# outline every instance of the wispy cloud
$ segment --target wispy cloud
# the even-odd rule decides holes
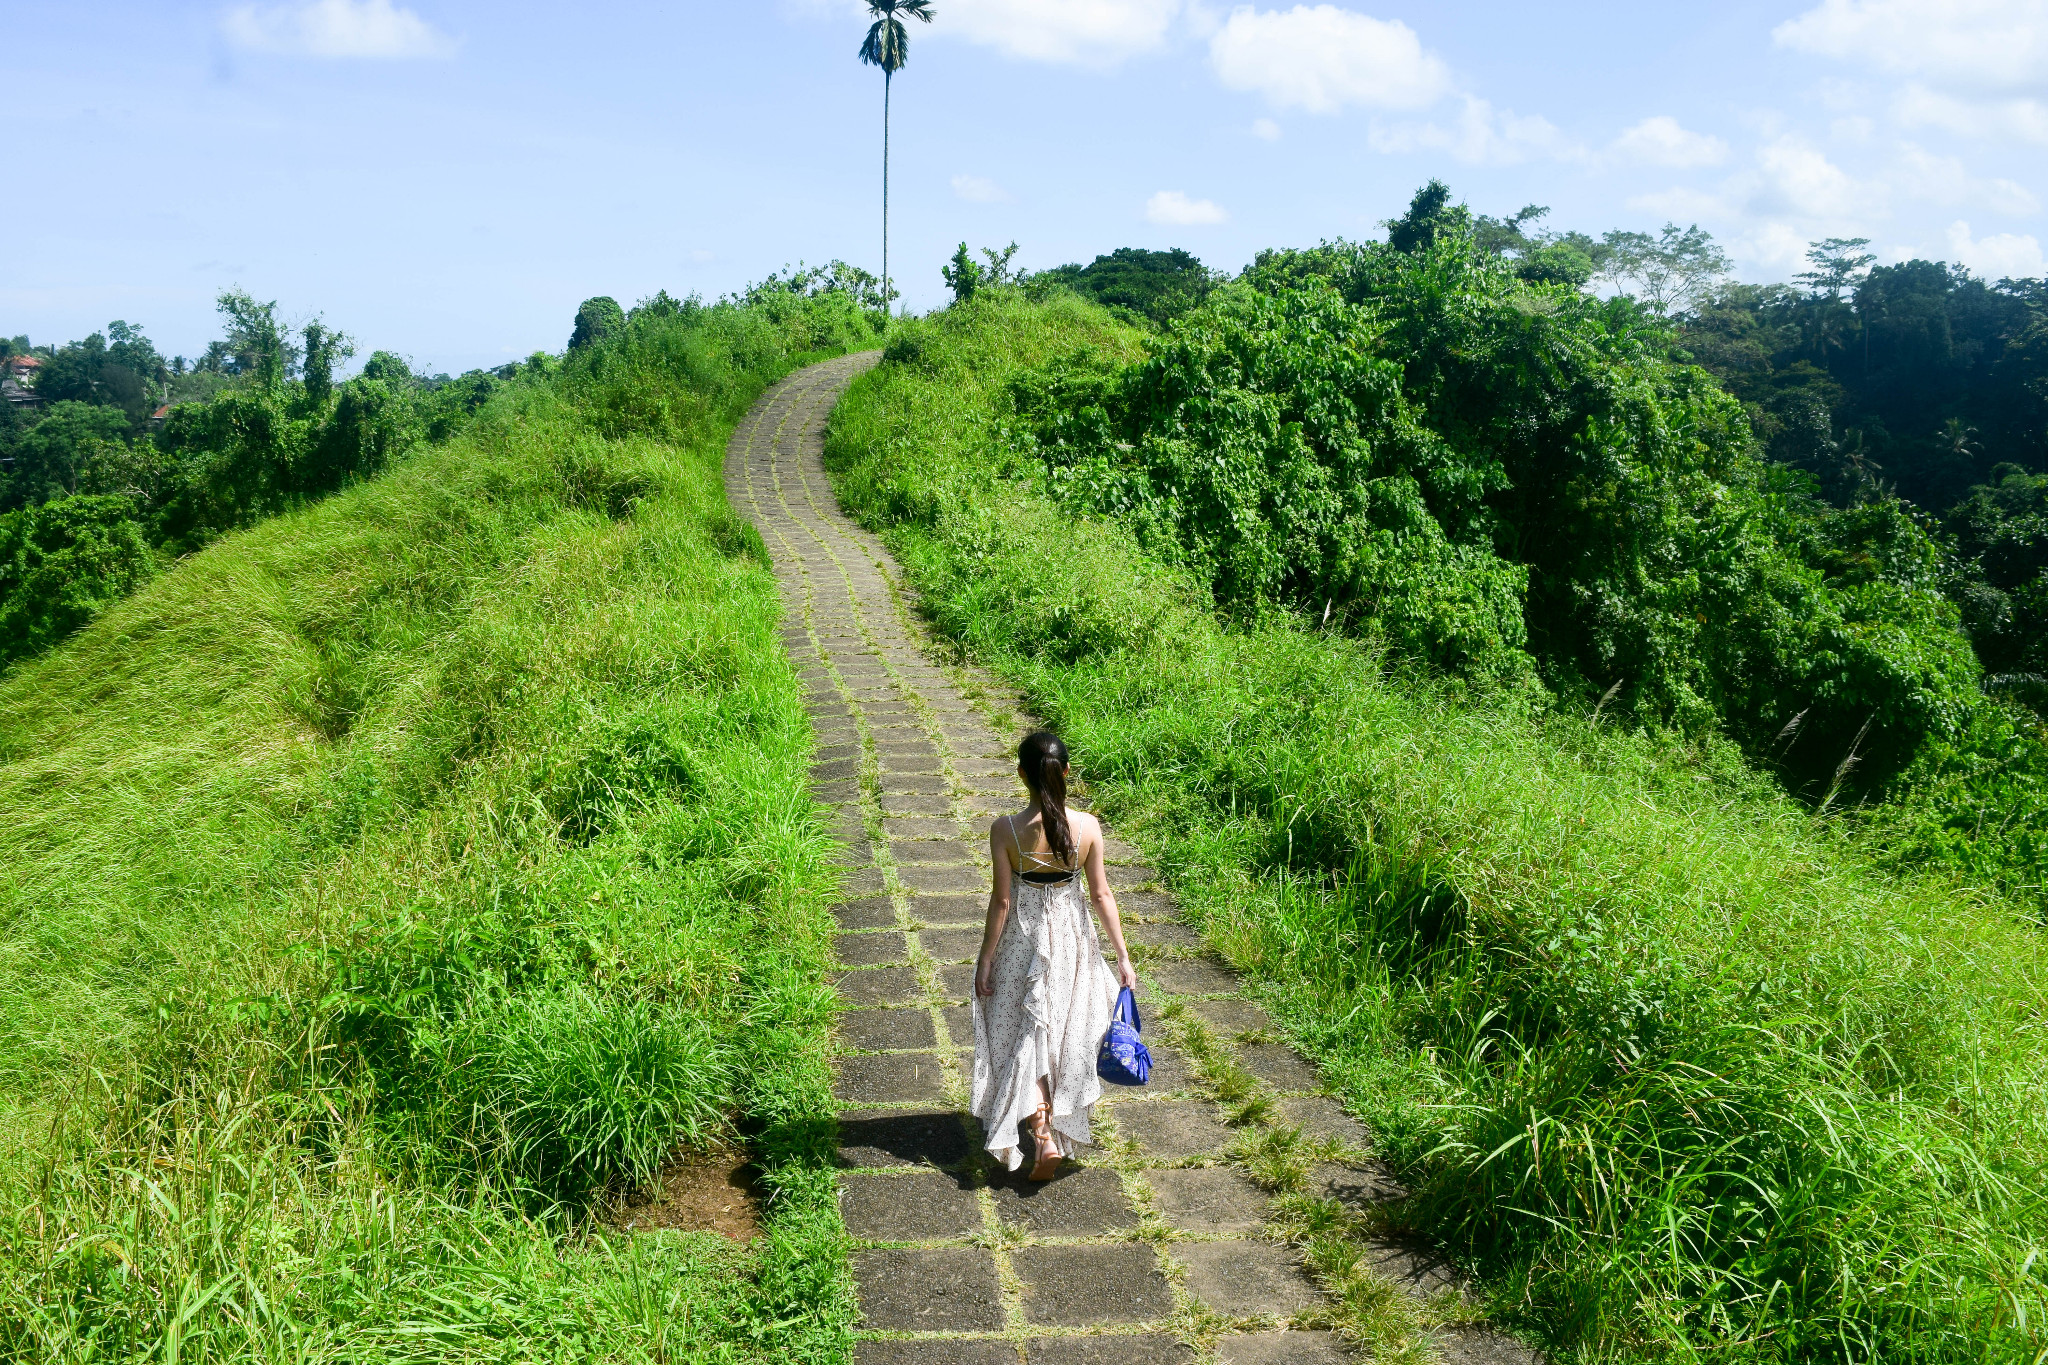
[[[1298,5],[1287,11],[1261,11],[1248,6],[1235,9],[1210,41],[1210,61],[1220,81],[1229,89],[1260,93],[1275,106],[1328,114],[1349,107],[1405,111],[1425,110],[1451,91],[1452,84],[1446,64],[1425,49],[1416,33],[1402,22],[1381,20],[1326,4]]]
[[[1779,45],[1858,66],[1905,81],[1894,96],[1894,115],[1907,127],[1932,126],[1965,137],[2017,140],[2048,144],[2048,107],[2037,95],[2048,82],[2048,0],[1822,0],[1822,4],[1773,30]]]
[[[1873,67],[1883,72],[1932,80],[1951,87],[1984,90],[2011,89],[2035,85],[2048,78],[2048,0],[1823,0],[1817,7],[1775,28],[1773,38],[1781,46]]]
[[[1176,190],[1163,190],[1152,195],[1145,205],[1145,217],[1149,223],[1166,226],[1202,226],[1220,224],[1228,220],[1228,213],[1213,201],[1205,199],[1193,199],[1183,192]]]
[[[1466,94],[1457,117],[1446,120],[1410,121],[1374,124],[1367,132],[1367,145],[1382,153],[1442,152],[1468,164],[1507,165],[1543,158],[1572,161],[1586,159],[1585,150],[1562,135],[1558,129],[1540,116],[1524,116],[1496,108],[1486,100]]]
[[[243,5],[228,12],[222,22],[227,37],[238,46],[253,51],[324,58],[357,59],[418,59],[451,56],[456,44],[413,11],[393,4],[390,0],[316,0],[304,5],[270,6]]]
[[[1654,116],[1645,119],[1618,136],[1609,148],[1610,155],[1626,162],[1672,168],[1692,168],[1719,165],[1728,158],[1728,145],[1720,138],[1687,130],[1670,116]]]
[[[1109,66],[1161,46],[1182,7],[1181,0],[947,0],[938,32],[955,33],[1018,58],[1084,66]]]
[[[1968,222],[1958,220],[1948,229],[1947,242],[1951,258],[1968,266],[1978,274],[1992,278],[2031,278],[2048,274],[2048,260],[2038,239],[2032,235],[2006,233],[1974,238]]]
[[[995,181],[986,177],[964,174],[955,174],[950,181],[953,192],[959,198],[968,202],[985,204],[1007,202],[1012,196]]]

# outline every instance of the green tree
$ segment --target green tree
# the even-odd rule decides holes
[[[1031,275],[1032,282],[1060,282],[1107,307],[1162,324],[1200,304],[1216,286],[1220,276],[1206,268],[1198,258],[1183,249],[1161,251],[1125,247],[1095,258],[1089,265],[1068,264]]]
[[[1597,272],[1662,316],[1687,311],[1709,296],[1732,267],[1729,259],[1709,234],[1695,224],[1683,230],[1668,222],[1656,236],[1640,232],[1610,231],[1601,240],[1608,253]]]
[[[333,368],[336,362],[353,355],[353,346],[345,335],[327,328],[316,319],[303,328],[304,356],[302,367],[305,404],[310,411],[319,412],[325,408],[333,392]]]
[[[131,499],[117,496],[72,496],[0,516],[0,664],[40,651],[85,623],[152,576],[160,562],[135,518]]]
[[[950,263],[941,267],[942,279],[952,291],[956,303],[962,303],[972,298],[980,285],[983,273],[983,267],[974,260],[964,239],[958,245]]]
[[[934,16],[929,0],[868,0],[869,12],[874,19],[860,47],[859,56],[861,62],[881,68],[885,78],[883,166],[882,187],[882,289],[885,305],[890,297],[888,261],[888,189],[890,92],[895,72],[908,63],[908,34],[898,17],[904,14],[929,24]]]
[[[296,350],[289,342],[284,325],[277,319],[275,301],[259,302],[243,289],[225,291],[217,297],[216,308],[227,321],[227,336],[222,346],[223,355],[231,357],[236,375],[252,377],[264,388],[276,388],[290,378],[299,358]]]
[[[585,300],[578,308],[568,348],[573,351],[582,349],[624,328],[626,321],[624,312],[618,303],[609,296],[597,296]]]
[[[998,286],[1012,282],[1010,263],[1019,247],[1014,241],[1004,249],[980,248],[985,263],[974,262],[964,241],[958,245],[949,265],[941,267],[942,278],[953,291],[956,302],[965,302],[980,288]]]
[[[53,403],[41,420],[14,441],[8,449],[11,462],[4,486],[0,486],[0,508],[29,507],[79,492],[87,469],[106,445],[124,445],[131,426],[122,410],[106,405],[68,399]]]
[[[1838,302],[1846,292],[1852,292],[1874,262],[1875,256],[1862,250],[1871,240],[1867,238],[1829,238],[1811,244],[1805,256],[1813,268],[1794,277],[1807,285],[1815,296]]]

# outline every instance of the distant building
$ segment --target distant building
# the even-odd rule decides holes
[[[39,396],[31,389],[24,386],[11,376],[0,380],[0,398],[12,406],[31,406],[37,404],[40,400]]]
[[[5,376],[32,384],[36,373],[43,363],[39,358],[32,355],[23,354],[8,357],[4,363]]]

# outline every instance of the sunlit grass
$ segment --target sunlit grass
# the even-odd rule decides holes
[[[2048,1081],[2048,963],[2038,931],[2016,907],[1947,882],[1888,876],[1842,827],[1785,801],[1723,748],[1697,749],[1391,672],[1377,648],[1284,618],[1226,628],[1194,587],[1141,557],[1117,526],[1074,522],[1040,496],[1032,463],[1007,434],[1007,384],[1023,364],[1072,346],[1128,347],[1130,339],[1071,301],[1034,305],[997,295],[927,324],[917,353],[862,380],[836,417],[827,456],[855,513],[891,540],[940,630],[1013,683],[1071,742],[1095,800],[1163,864],[1212,942],[1253,976],[1417,1192],[1396,1215],[1480,1269],[1498,1311],[1591,1358],[1643,1358],[1700,1351],[1725,1360],[2032,1360],[2047,1342],[2048,1112],[2039,1100]]]
[[[772,320],[719,310],[650,320],[611,353],[574,358],[562,378],[504,392],[452,443],[418,451],[378,479],[210,546],[0,685],[0,1088],[9,1104],[0,1231],[0,1356],[26,1359],[840,1359],[850,1310],[825,1134],[829,868],[806,786],[810,730],[777,638],[774,582],[733,525],[720,478],[726,432],[754,393],[824,340],[796,314]],[[680,1150],[744,1136],[767,1171],[768,1231],[745,1250],[706,1234],[619,1238],[594,1215]]]

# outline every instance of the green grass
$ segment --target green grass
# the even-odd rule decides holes
[[[1094,800],[1160,862],[1213,943],[1249,972],[1416,1191],[1395,1219],[1444,1243],[1480,1273],[1493,1312],[1578,1359],[2037,1361],[2048,1348],[2048,1242],[2047,952],[2018,908],[1962,885],[1890,875],[1852,833],[1785,800],[1723,747],[1690,748],[1520,702],[1488,701],[1392,670],[1374,646],[1285,619],[1227,627],[1196,587],[1142,556],[1118,526],[1071,520],[1044,497],[1034,464],[1010,435],[1010,382],[1027,367],[1084,347],[1130,355],[1138,338],[1071,298],[1034,303],[999,293],[906,330],[836,413],[827,454],[849,506],[897,551],[940,632],[1014,683],[1071,742]],[[1336,1284],[1349,1273],[1334,1241],[1324,1270]]]
[[[222,540],[158,579],[57,649],[0,677],[0,1207],[0,1356],[22,1360],[843,1359],[851,1310],[828,1151],[828,848],[806,790],[810,729],[774,629],[780,606],[757,545],[726,508],[719,471],[731,423],[767,382],[807,359],[867,339],[851,310],[780,299],[774,308],[650,309],[624,334],[496,397],[466,432],[322,503]],[[594,1216],[678,1152],[746,1141],[767,1172],[766,1234],[744,1249],[709,1234],[621,1237]]]

